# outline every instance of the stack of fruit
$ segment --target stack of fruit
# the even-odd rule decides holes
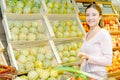
[[[82,22],[82,24],[84,28],[84,29],[87,33],[89,30],[88,24],[86,22]]]
[[[118,26],[118,22],[115,20],[103,20],[103,26],[109,31],[118,31],[119,30]]]
[[[11,40],[14,41],[30,41],[39,40],[43,40],[47,39],[46,35],[47,37],[46,29],[46,25],[44,25],[45,23],[44,24],[42,19],[39,20],[34,20],[30,21],[26,20],[22,21],[18,20],[20,21],[8,20],[8,24],[11,35]]]
[[[55,34],[56,38],[64,38],[77,37],[82,37],[83,35],[83,34],[78,25],[77,21],[73,20],[53,20],[55,21],[51,21],[52,27]]]
[[[20,76],[15,79],[16,80],[61,80],[61,79],[63,72],[56,70],[52,69],[54,68],[43,69],[37,68],[34,70],[29,71],[29,72],[25,75]]]
[[[112,36],[113,48],[119,47],[120,45],[120,35],[110,35]]]
[[[49,47],[51,46],[48,46],[44,44],[45,45],[41,45],[32,47],[26,47],[28,46],[20,48],[15,48],[13,49],[13,53],[15,58],[19,73],[22,72],[33,70],[36,68],[47,68],[45,69],[52,67],[56,65],[57,63],[56,59],[53,53],[51,48]]]
[[[69,2],[66,0],[45,0],[45,2],[43,2],[45,5],[47,9],[45,9],[47,13],[52,14],[68,14],[75,13],[73,4]]]
[[[59,44],[56,43],[56,47],[59,55],[62,62],[62,63],[66,63],[75,62],[77,61],[77,54],[79,50],[79,49],[81,46],[82,42],[79,40],[77,41],[72,41],[66,42]]]
[[[6,11],[9,13],[13,13],[26,14],[36,13],[40,13],[41,3],[40,1],[36,0],[5,0],[6,4]]]
[[[120,51],[118,50],[117,50],[113,52],[112,65],[111,66],[107,66],[106,69],[108,72],[108,73],[112,73],[120,70]]]

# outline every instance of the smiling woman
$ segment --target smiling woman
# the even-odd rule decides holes
[[[86,59],[82,62],[81,66],[81,70],[92,74],[98,76],[102,78],[107,78],[106,67],[106,66],[111,65],[112,61],[112,42],[111,37],[108,31],[101,27],[104,27],[100,25],[99,26],[100,22],[102,13],[101,9],[97,4],[93,3],[91,4],[87,7],[85,11],[86,15],[86,21],[90,29],[85,36],[84,41],[82,45],[78,54],[81,58]]]

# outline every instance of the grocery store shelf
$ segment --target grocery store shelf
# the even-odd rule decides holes
[[[113,47],[113,50],[120,50],[120,47]]]
[[[120,35],[120,31],[110,31],[110,34],[115,34]]]
[[[108,77],[117,77],[115,78],[119,77],[120,79],[120,75],[118,74],[120,74],[120,70],[118,70],[115,72],[108,73]]]

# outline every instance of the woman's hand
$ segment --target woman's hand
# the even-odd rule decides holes
[[[80,59],[84,59],[88,60],[89,58],[85,53],[79,52],[78,55],[78,57],[82,58]]]

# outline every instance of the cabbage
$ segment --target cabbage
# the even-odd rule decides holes
[[[35,58],[33,55],[28,55],[27,57],[27,61],[34,62],[35,62],[36,59]]]
[[[31,55],[36,55],[38,53],[37,48],[38,47],[34,47],[29,49]]]
[[[39,13],[40,11],[41,10],[37,7],[32,7],[32,11],[31,9],[32,13]]]
[[[44,47],[39,47],[38,50],[39,53],[46,53],[46,48]]]
[[[53,59],[53,53],[46,53],[45,56],[45,58],[50,60]]]
[[[26,62],[25,66],[26,70],[33,70],[34,68],[34,63],[32,62]]]
[[[11,30],[11,33],[14,34],[19,34],[19,28],[15,27],[14,26]]]
[[[17,64],[19,72],[20,71],[24,71],[25,69],[25,65],[23,64]]]
[[[27,48],[23,48],[20,50],[20,54],[22,54],[26,56],[30,55],[29,54],[29,52]]]
[[[40,70],[42,71],[38,74],[40,74],[40,78],[45,80],[46,79],[50,76],[48,75],[50,75],[48,70]]]
[[[21,54],[20,55],[18,58],[18,61],[22,63],[26,63],[27,61],[27,57],[25,55]]]
[[[30,28],[31,26],[31,22],[29,21],[23,21],[23,27]]]
[[[34,65],[36,69],[37,68],[42,68],[43,66],[43,65],[41,61],[35,61]]]
[[[23,33],[20,33],[19,36],[19,40],[27,40],[27,35]]]
[[[28,39],[28,41],[32,41],[36,40],[36,35],[33,33],[28,33],[28,37],[27,35]]]
[[[31,13],[31,9],[30,6],[25,6],[23,9],[23,13],[26,14],[30,14]]]
[[[29,74],[27,75],[29,80],[37,80],[38,78],[39,77],[37,72],[35,71],[31,71],[27,73]]]
[[[43,61],[45,58],[44,54],[37,54],[36,57],[37,60]]]
[[[29,32],[32,33],[36,33],[37,31],[35,27],[30,27]]]
[[[50,76],[53,77],[57,77],[58,75],[58,71],[56,70],[51,70],[50,72]]]
[[[14,13],[18,13],[22,14],[22,8],[18,7],[14,7],[13,10]]]
[[[51,61],[49,60],[45,60],[43,61],[43,65],[46,69],[47,68],[51,67]]]
[[[16,3],[16,7],[23,8],[24,7],[24,3],[21,1],[17,1]]]
[[[6,9],[8,13],[12,13],[13,11],[12,7],[8,6],[7,5]]]
[[[38,30],[39,33],[45,33],[45,27],[41,25],[42,26],[39,26],[37,30]]]
[[[23,27],[20,29],[20,33],[27,34],[29,31],[27,27]]]
[[[39,25],[38,21],[32,21],[32,27],[36,27],[36,29]]]
[[[45,39],[46,36],[43,34],[39,33],[38,35],[37,33],[37,40],[40,40]]]
[[[20,29],[23,25],[22,22],[23,21],[14,21],[14,26]]]
[[[12,34],[11,36],[13,41],[17,41],[18,39],[18,35],[16,34]]]
[[[14,23],[16,22],[12,21],[8,21],[8,25],[11,30],[14,26]]]
[[[70,63],[71,62],[77,61],[77,58],[72,56],[69,58]]]

